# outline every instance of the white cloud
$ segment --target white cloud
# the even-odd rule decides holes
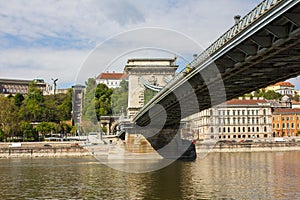
[[[198,1],[194,0],[179,1],[173,0],[164,1],[158,0],[145,1],[135,0],[120,1],[114,0],[66,0],[62,1],[52,0],[40,1],[36,0],[26,1],[12,0],[8,2],[0,1],[0,69],[1,77],[24,78],[31,79],[35,77],[42,77],[49,80],[53,77],[59,77],[61,83],[73,83],[76,76],[77,70],[82,62],[96,66],[88,66],[94,76],[107,68],[107,63],[113,62],[113,69],[122,69],[120,62],[126,61],[126,52],[135,48],[150,47],[161,47],[178,53],[190,58],[193,53],[199,53],[201,49],[196,43],[203,47],[207,47],[233,24],[233,16],[237,14],[244,15],[258,4],[260,0],[219,0],[215,1],[207,0]],[[101,56],[92,60],[92,62],[84,62],[89,53],[95,46],[103,41],[101,48]],[[137,29],[145,27],[155,27],[170,30],[174,30],[173,34],[169,35],[170,31],[161,31],[157,33],[146,31],[151,29]],[[155,55],[155,53],[143,50],[139,52],[129,52],[127,56]],[[184,34],[190,42],[194,39],[195,45],[182,40]],[[179,37],[175,32],[180,32]],[[116,59],[121,55],[122,59]],[[176,42],[176,37],[180,38]]]
[[[80,50],[63,50],[39,49],[33,48],[35,49],[20,49],[0,50],[0,67],[1,77],[12,78],[30,79],[37,78],[43,78],[50,83],[51,78],[59,78],[58,84],[74,83],[76,75],[80,68],[81,63],[83,62],[88,52]]]

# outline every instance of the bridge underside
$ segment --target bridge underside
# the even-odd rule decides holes
[[[170,142],[178,132],[180,120],[185,118],[193,114],[228,100],[281,81],[300,75],[300,8],[299,3],[272,21],[263,24],[255,30],[252,30],[251,34],[247,33],[240,37],[236,36],[233,40],[218,51],[211,55],[212,61],[201,63],[189,73],[182,75],[182,78],[177,83],[170,86],[153,101],[153,105],[158,104],[162,106],[167,112],[167,118],[164,127],[155,135],[148,138],[153,147],[157,150]],[[162,112],[157,112],[149,117],[150,106],[145,110],[140,112],[135,120],[136,124],[140,126],[147,126],[153,118],[159,118]]]

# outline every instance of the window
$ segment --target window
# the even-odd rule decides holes
[[[282,121],[285,121],[285,117],[282,117]]]
[[[257,127],[257,132],[259,132],[259,127]]]
[[[238,128],[238,132],[241,132],[241,130],[239,126]]]
[[[285,128],[285,123],[283,123],[282,126],[282,128]]]
[[[242,110],[242,115],[245,115],[245,110]]]
[[[230,127],[228,127],[228,134],[230,131]]]
[[[248,132],[251,132],[251,128],[249,126],[248,128]]]
[[[243,117],[242,120],[242,124],[245,124],[245,117]]]
[[[294,128],[294,123],[291,123],[291,128]]]
[[[224,126],[223,128],[223,132],[225,133],[226,132],[226,128]]]
[[[267,127],[265,126],[264,128],[264,132],[267,132]]]
[[[237,115],[240,115],[240,110],[238,110],[237,113]]]
[[[236,127],[234,127],[233,130],[233,132],[236,132]]]
[[[233,110],[233,115],[235,115],[235,110]]]
[[[263,115],[266,115],[266,109],[263,110]]]
[[[219,133],[223,132],[222,131],[220,126],[219,129]]]
[[[214,132],[214,128],[212,127],[210,129],[212,134]]]

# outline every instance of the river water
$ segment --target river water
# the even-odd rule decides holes
[[[135,174],[118,171],[101,164],[91,157],[67,158],[0,159],[0,175],[1,179],[0,186],[0,199],[173,199],[294,199],[300,199],[300,151],[294,151],[292,152],[270,152],[248,153],[212,153],[202,159],[198,159],[194,162],[183,162],[177,161],[162,169],[152,172]]]

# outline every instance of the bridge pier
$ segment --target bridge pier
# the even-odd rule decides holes
[[[197,156],[196,157],[196,153],[195,144],[191,141],[182,139],[181,136],[180,130],[169,127],[170,128],[165,128],[161,130],[157,133],[157,129],[153,128],[146,128],[136,127],[131,124],[132,126],[131,128],[126,130],[126,147],[128,151],[138,153],[144,153],[157,152],[163,157],[167,159],[184,160],[195,160]]]

